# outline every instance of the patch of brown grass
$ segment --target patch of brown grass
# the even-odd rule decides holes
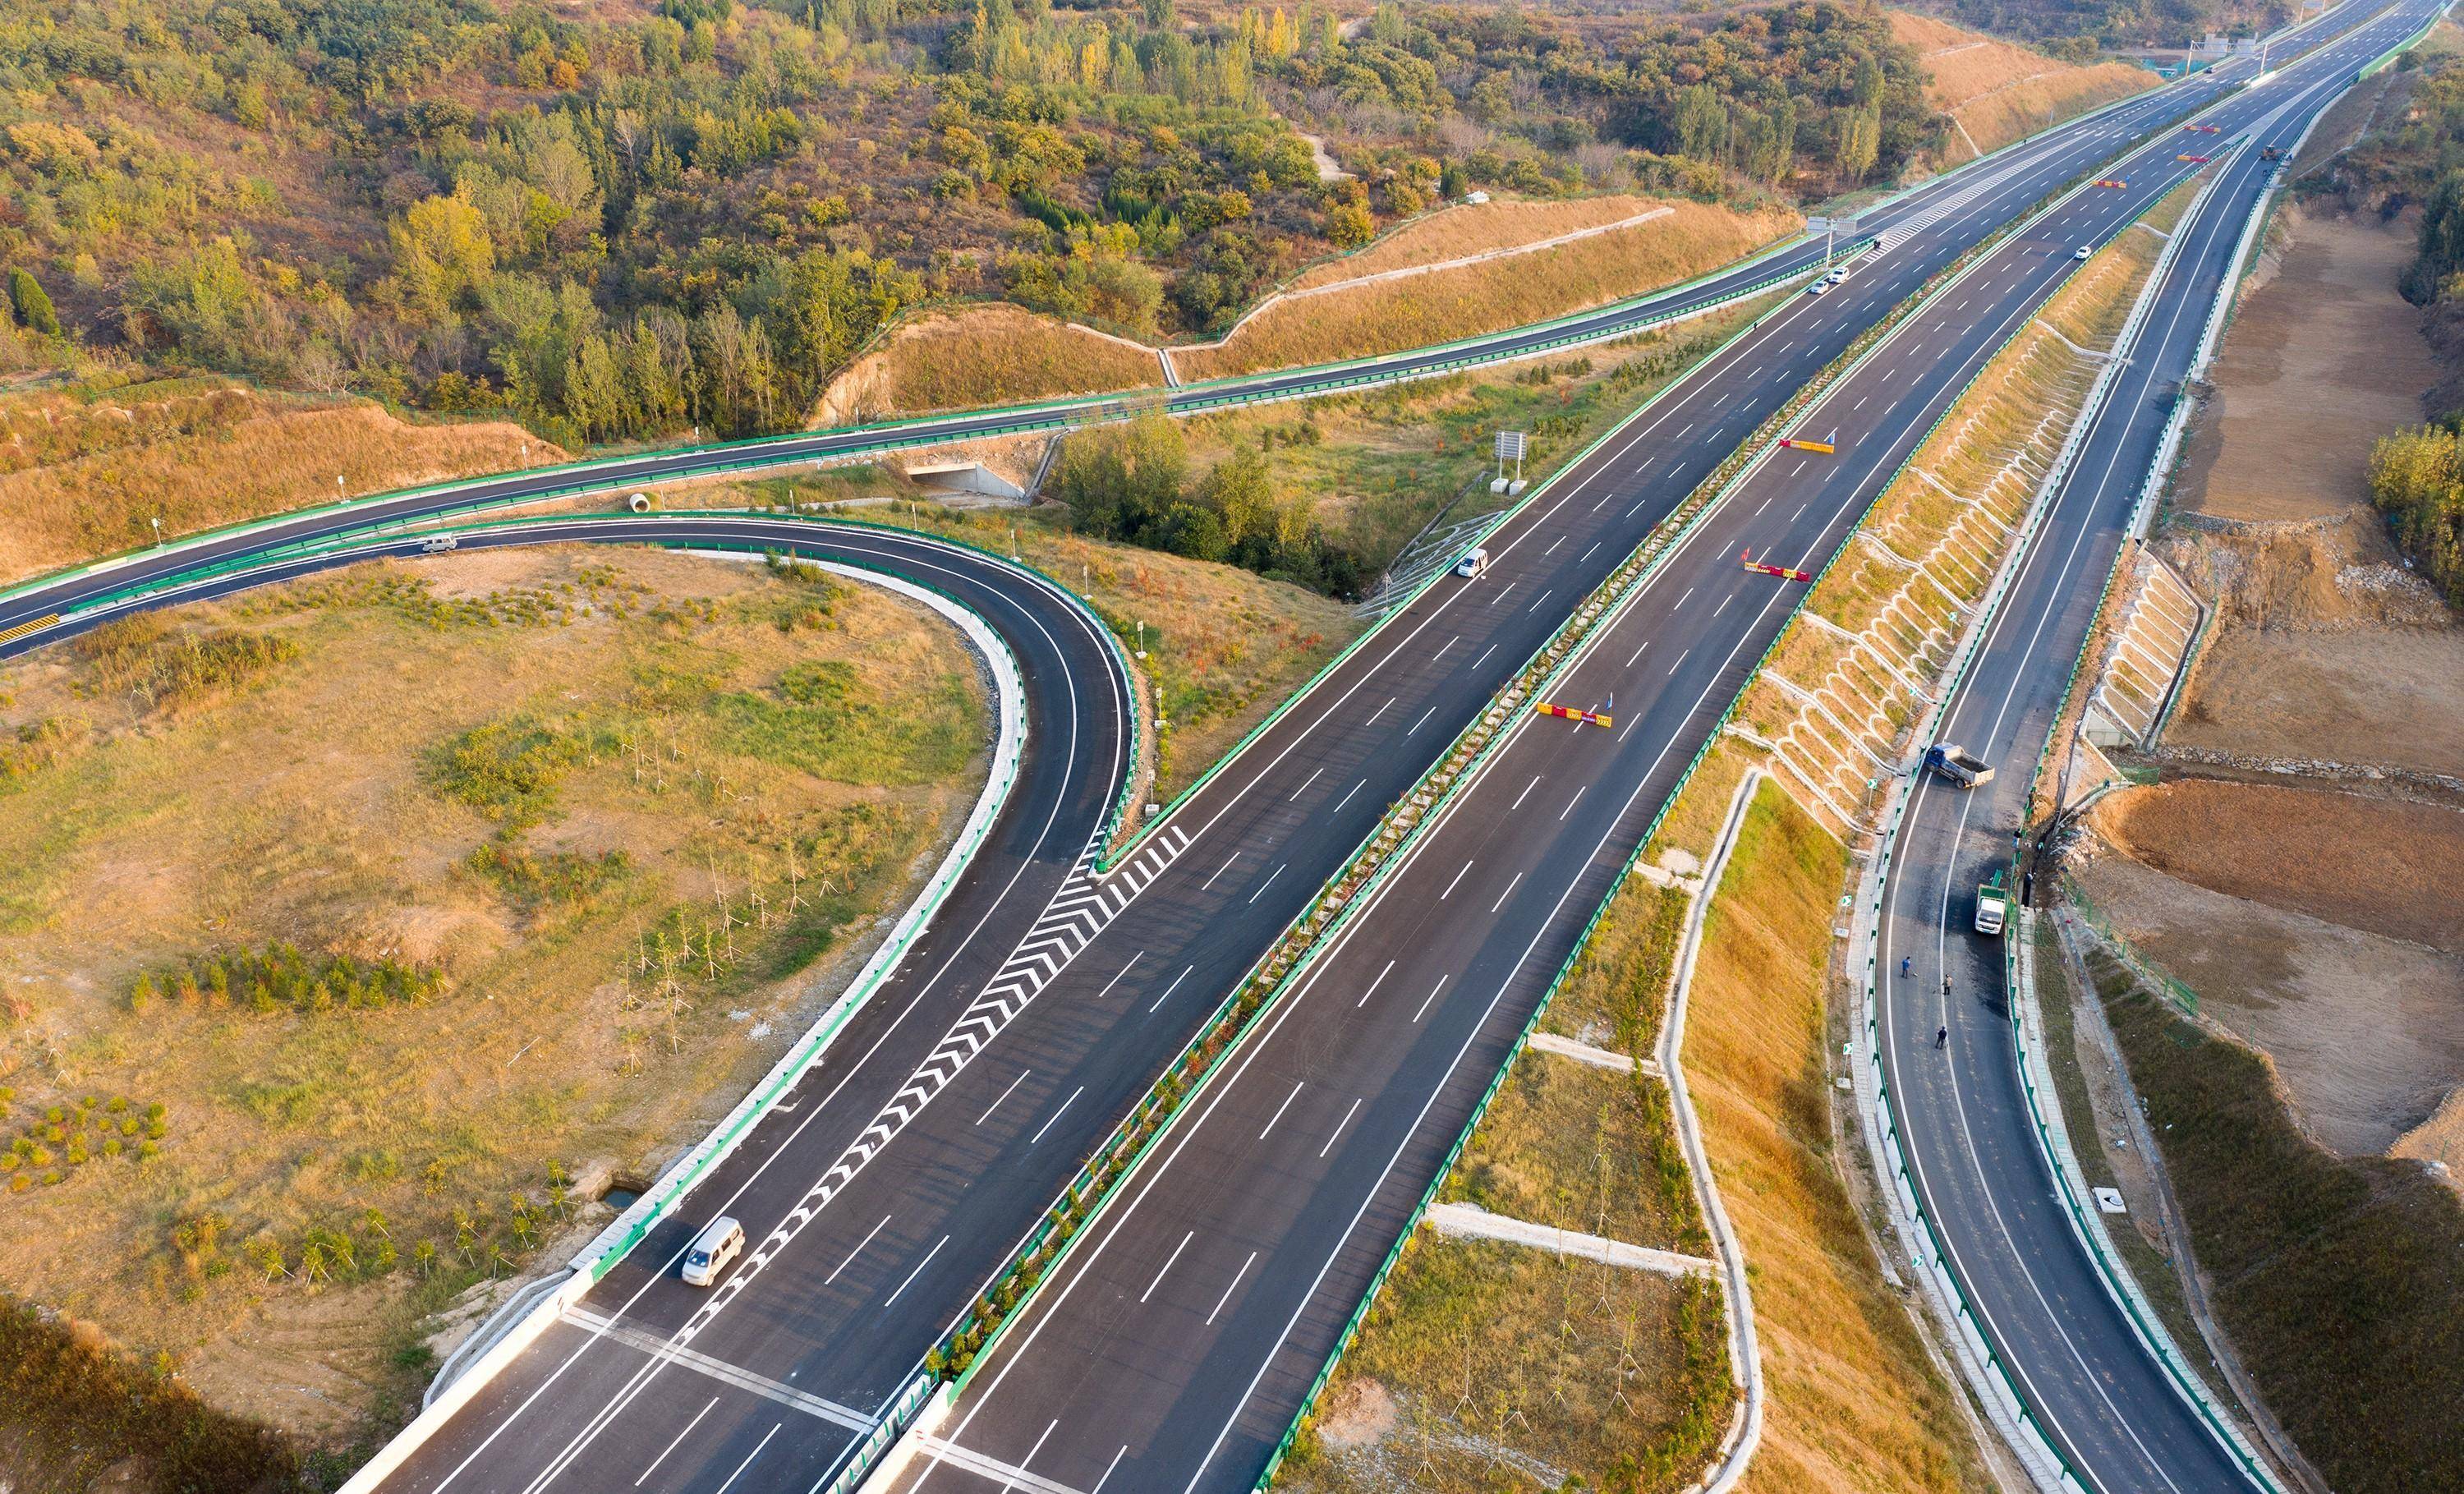
[[[184,381],[80,396],[53,390],[0,396],[0,584],[153,541],[158,518],[164,538],[334,500],[339,493],[349,496],[523,467],[552,463],[564,454],[506,422],[410,426],[366,402],[318,401],[253,391],[217,381]]]
[[[813,423],[820,428],[881,418],[1145,387],[1161,384],[1161,367],[1155,355],[1073,324],[1010,305],[982,305],[924,319],[900,327],[883,346],[864,356],[831,382]]]
[[[1618,222],[1670,204],[1661,199],[1625,194],[1549,200],[1502,200],[1453,206],[1410,222],[1353,254],[1314,265],[1296,277],[1287,289],[1307,289],[1402,268],[1425,265],[1539,241],[1573,231]]]
[[[0,672],[0,731],[50,723],[56,752],[0,782],[0,1149],[31,1128],[127,1142],[46,1180],[25,1160],[0,1165],[0,1277],[37,1301],[73,1305],[117,1338],[180,1352],[182,1373],[223,1403],[296,1430],[334,1436],[407,1386],[392,1359],[425,1314],[473,1280],[508,1271],[554,1229],[589,1225],[585,1197],[561,1198],[553,1160],[578,1177],[647,1171],[733,1101],[845,980],[869,921],[903,899],[979,781],[984,717],[974,666],[950,628],[884,593],[669,554],[574,548],[363,567],[170,615],[172,628],[281,641],[281,657],[237,691],[193,695],[173,712],[110,674],[123,649],[39,649]],[[443,971],[444,988],[376,1007],[295,1010],[173,983],[133,1011],[136,977],[273,942]],[[477,763],[522,787],[517,812],[468,790]]]
[[[1971,153],[1956,130],[1945,159],[1952,163],[1995,148],[2098,105],[2154,86],[2159,79],[2148,70],[2119,61],[2079,66],[1928,16],[1895,11],[1891,19],[1897,40],[1917,50],[1928,76],[1927,99],[1935,108],[1954,116],[1978,149]]]
[[[1530,253],[1363,287],[1356,293],[1314,297],[1271,307],[1243,326],[1222,348],[1175,352],[1183,378],[1193,380],[1389,352],[1507,328],[1572,313],[1683,280],[1739,257],[1795,230],[1796,215],[1772,209],[1748,212],[1705,204],[1678,203],[1669,217]]]
[[[1989,1488],[1951,1386],[1935,1370],[1903,1302],[1889,1292],[1836,1164],[1824,1000],[1834,916],[1850,867],[1843,846],[1768,782],[1754,800],[1709,914],[1691,989],[1683,1063],[1709,1159],[1754,1279],[1754,1306],[1770,1400],[1764,1437],[1747,1486],[1769,1491]],[[1726,807],[1727,774],[1703,773],[1687,793]]]

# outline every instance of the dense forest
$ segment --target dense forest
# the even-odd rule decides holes
[[[1548,17],[1505,9],[1385,6],[1358,26],[1309,7],[1226,10],[1193,23],[1163,0],[1056,9],[1046,0],[679,0],[560,10],[472,0],[31,0],[0,10],[0,259],[11,285],[0,354],[20,367],[76,350],[309,389],[355,389],[407,407],[508,413],[560,443],[763,432],[801,425],[825,383],[890,319],[931,300],[991,296],[1144,336],[1216,330],[1292,269],[1450,196],[1485,187],[1551,194],[1637,187],[1712,198],[1826,191],[1887,175],[1932,133],[1914,65],[1875,6],[1807,0],[1705,17]],[[1350,173],[1323,180],[1295,121],[1320,133]]]

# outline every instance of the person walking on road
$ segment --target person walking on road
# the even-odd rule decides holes
[[[1903,956],[1900,974],[1902,978],[1907,978],[1911,973],[1912,956]]]
[[[1938,1027],[1935,1046],[1938,1050],[1947,1049],[1947,1026]]]

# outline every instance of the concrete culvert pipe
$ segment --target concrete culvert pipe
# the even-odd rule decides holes
[[[630,511],[638,514],[650,512],[654,506],[653,500],[647,493],[635,492],[627,498],[627,505]]]

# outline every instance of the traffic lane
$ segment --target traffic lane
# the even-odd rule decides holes
[[[1134,1250],[1125,1252],[1120,1270],[1133,1276],[1153,1263],[1153,1252],[1169,1248],[1185,1251],[1187,1247],[1186,1239],[1182,1243],[1175,1244],[1168,1240],[1169,1232],[1168,1228],[1163,1235],[1148,1241],[1148,1248],[1144,1257]],[[1484,885],[1492,885],[1501,877],[1507,878],[1505,890],[1499,894],[1501,904],[1513,896],[1516,888],[1528,868],[1516,868],[1510,878],[1503,868],[1486,874]],[[1003,1421],[1013,1436],[1019,1432],[1033,1426],[1037,1411],[1031,1407],[1020,1411],[1014,1415],[1004,1414]],[[1441,890],[1440,896],[1441,902],[1460,884],[1463,878],[1471,872],[1476,858],[1465,860],[1462,868],[1455,872],[1446,889]],[[1210,1219],[1205,1233],[1212,1239],[1221,1238],[1223,1232],[1220,1221]],[[1245,1201],[1242,1211],[1243,1217],[1253,1219],[1259,1217],[1253,1202]],[[1205,1165],[1205,1159],[1201,1158],[1194,1165],[1197,1173],[1202,1175],[1212,1175],[1215,1170]],[[1999,339],[1987,332],[1976,339],[1979,352],[1986,341],[1998,342]],[[1694,589],[1689,586],[1676,604],[1676,608],[1682,611],[1685,601],[1694,595]],[[1727,603],[1724,599],[1711,604],[1709,616],[1716,617]],[[1284,1099],[1283,1105],[1288,1105],[1299,1096],[1302,1090],[1296,1088]],[[1685,650],[1681,650],[1678,663],[1671,667],[1671,673],[1683,667],[1686,656]],[[1374,982],[1382,982],[1387,972],[1381,970],[1379,976],[1370,978]],[[1594,659],[1606,659],[1608,651],[1604,650],[1594,655]],[[1267,1087],[1267,1097],[1271,1098],[1272,1089],[1277,1086],[1270,1082]],[[1273,1177],[1268,1180],[1270,1186],[1282,1182],[1281,1177]],[[1532,781],[1535,786],[1541,780],[1541,776],[1535,775]],[[1573,804],[1571,800],[1566,809],[1570,812]],[[1272,1077],[1279,1081],[1285,1075],[1277,1074]],[[1139,1361],[1146,1362],[1146,1358],[1152,1358],[1150,1353]],[[1294,1081],[1297,1087],[1305,1081]],[[1288,1225],[1282,1233],[1288,1234]],[[1599,693],[1595,688],[1591,693]],[[1217,1161],[1229,1161],[1228,1157]],[[1955,311],[1957,303],[1952,304]]]
[[[1691,646],[1713,632],[1744,573],[1726,560],[1724,542],[1695,542],[1684,553],[1688,564],[1673,566],[1650,583],[1646,600],[1592,652],[1570,698],[1589,700],[1622,687],[1641,724],[1663,720],[1669,714],[1656,696],[1680,695],[1685,708],[1667,736],[1617,734],[1588,729],[1517,736],[1471,793],[1467,802],[1504,807],[1502,815],[1485,822],[1451,818],[1436,829],[1365,919],[1381,930],[1379,943],[1347,945],[1328,957],[1292,1000],[1292,1011],[1309,1002],[1321,979],[1334,990],[1363,992],[1353,1010],[1366,1013],[1369,996],[1378,996],[1382,1004],[1409,1001],[1421,984],[1439,990],[1431,976],[1464,971],[1466,993],[1488,988],[1486,964],[1507,956],[1523,927],[1593,903],[1543,881],[1551,865],[1585,867],[1596,879],[1611,878],[1632,841],[1603,859],[1591,854],[1595,846],[1562,845],[1569,836],[1580,841],[1597,830],[1590,812],[1575,817],[1586,784],[1641,780],[1648,790],[1653,770],[1679,771],[1668,759],[1685,721],[1741,683],[1754,644],[1767,644],[1786,611],[1779,587],[1766,588],[1756,604],[1757,617],[1727,655]],[[1089,1284],[1093,1302],[1118,1304],[1134,1288],[1149,1296],[1161,1276],[1180,1273],[1174,1253],[1191,1257],[1191,1281],[1212,1280],[1228,1262],[1237,1272],[1253,1252],[1302,1250],[1305,1266],[1317,1255],[1302,1243],[1312,1234],[1290,1209],[1270,1207],[1275,1199],[1320,1198],[1320,1186],[1295,1192],[1292,1168],[1305,1160],[1295,1155],[1278,1162],[1260,1157],[1260,1148],[1319,1078],[1315,1110],[1293,1121],[1293,1136],[1309,1134],[1309,1121],[1323,1121],[1350,1088],[1419,1094],[1428,1088],[1425,1073],[1397,1088],[1393,1071],[1364,1072],[1357,1055],[1395,1052],[1391,1044],[1359,1033],[1301,1026],[1284,1034],[1279,1023],[1256,1083],[1228,1080],[1223,1092],[1246,1092],[1249,1102],[1232,1115],[1242,1125],[1265,1114],[1255,1139],[1226,1128],[1198,1131],[1224,1138],[1211,1150],[1159,1162],[1162,1173],[1185,1178],[1199,1194],[1220,1195],[1226,1177],[1241,1178],[1241,1190],[1176,1239],[1169,1225],[1124,1244],[1100,1281]],[[1027,1399],[1001,1412],[969,1446],[1014,1459],[1024,1455],[1021,1442],[1070,1418],[1068,1406],[1051,1400],[1073,1382],[1040,1368]],[[1200,1343],[1185,1322],[1154,1319],[1133,1344],[1106,1343],[1096,1356],[1105,1363],[1134,1363],[1149,1376],[1163,1347]],[[1534,771],[1525,783],[1526,742],[1541,742],[1543,754],[1569,750],[1547,739],[1553,736],[1605,754],[1629,756],[1623,772],[1602,773],[1596,761],[1578,770]],[[1668,669],[1631,670],[1636,657],[1654,640],[1673,648],[1678,657]],[[1220,1382],[1217,1373],[1201,1361],[1159,1380],[1170,1387]],[[1822,529],[1844,532],[1856,507],[1852,483],[1839,503],[1817,522]],[[1397,1108],[1381,1101],[1356,1145],[1392,1142],[1377,1130]],[[1553,824],[1565,829],[1544,840],[1529,836],[1527,829],[1561,798]],[[1330,1086],[1322,1081],[1334,1054],[1346,1055],[1344,1084]],[[1317,1010],[1341,1025],[1347,1015],[1344,1002],[1321,1000]],[[1562,941],[1571,947],[1583,919],[1569,912]],[[1115,1415],[1123,1388],[1106,1384],[1102,1398]],[[1261,1280],[1284,1281],[1294,1272],[1261,1265]],[[1394,927],[1392,908],[1418,908],[1403,927]],[[1551,786],[1534,810],[1523,807],[1543,782]],[[1134,1461],[1127,1466],[1139,1478],[1163,1472]],[[1090,1445],[1075,1455],[1087,1459],[1118,1451]],[[1612,662],[1629,640],[1637,645],[1622,667]],[[1467,824],[1475,837],[1468,845],[1456,845]],[[1059,1456],[1066,1442],[1048,1447],[1046,1458]],[[1460,1010],[1459,1004],[1440,1002],[1440,1011]],[[1818,535],[1807,535],[1810,546],[1823,543]]]
[[[1893,1022],[1886,1053],[1916,1158],[1956,1156],[1969,1164],[1924,1167],[1929,1200],[1956,1240],[1987,1242],[1961,1262],[1962,1276],[2032,1388],[2038,1413],[2081,1464],[2163,1479],[2160,1466],[2209,1468],[2239,1480],[2144,1351],[2072,1241],[2025,1116],[2001,996],[2000,943],[1966,934],[1975,883],[2008,857],[2006,827],[2025,820],[2026,779],[2014,770],[1987,789],[1957,796],[1924,783],[1916,792],[1881,952],[1888,1019],[1904,1006],[1925,1007],[1953,1039],[1948,1052],[1936,1056],[1921,1022]],[[2188,281],[2207,295],[2180,295],[2119,394],[2123,419],[2103,418],[2004,615],[2027,626],[1993,628],[1975,677],[1986,688],[1964,694],[1953,710],[1952,735],[1968,732],[1991,759],[2016,766],[2048,731],[2068,666],[2092,621],[2097,599],[2086,582],[2111,566],[2135,488],[2162,431],[2147,386],[2167,369],[2185,366],[2258,184],[2228,178],[2204,205],[2168,282]],[[1892,942],[1925,967],[1906,978],[1893,974]],[[2143,1408],[2135,1424],[2115,1403]],[[2014,1263],[1991,1249],[2007,1243]]]
[[[1006,1245],[998,1236],[971,1235],[968,1241],[978,1254],[971,1260],[963,1253],[951,1253],[945,1261],[940,1257],[955,1231],[934,1237],[928,1225],[923,1234],[901,1234],[891,1237],[887,1243],[893,1253],[900,1245],[922,1253],[915,1269],[934,1268],[936,1280],[918,1289],[915,1299],[919,1311],[934,1312],[934,1305],[949,1302],[949,1287],[965,1286],[968,1291],[957,1299],[961,1307],[977,1284],[1006,1256]],[[680,1288],[666,1293],[666,1303],[674,1313],[688,1314],[697,1308]],[[729,1318],[723,1315],[713,1323],[714,1343],[726,1344],[735,1330],[728,1328]],[[854,1368],[860,1373],[879,1374],[881,1362],[877,1356],[866,1353]],[[778,1288],[791,1287],[798,1275],[792,1266],[779,1266]],[[1081,1112],[1081,1125],[1103,1117],[1091,1108]],[[653,1320],[655,1326],[671,1329],[681,1326],[681,1322]],[[805,1351],[799,1364],[809,1365],[815,1356]],[[809,1253],[798,1255],[797,1259],[810,1262]],[[891,1175],[883,1172],[873,1175],[886,1179]],[[643,1315],[638,1303],[634,1309],[636,1317]],[[1466,700],[1466,709],[1476,709],[1476,704]],[[857,1206],[858,1200],[848,1199],[850,1209]],[[877,1390],[879,1386],[865,1386],[865,1390]],[[859,1174],[855,1182],[860,1183],[865,1175]],[[1168,1051],[1154,1057],[1169,1057]],[[837,1377],[825,1374],[825,1381]],[[649,1305],[656,1309],[657,1301]]]

